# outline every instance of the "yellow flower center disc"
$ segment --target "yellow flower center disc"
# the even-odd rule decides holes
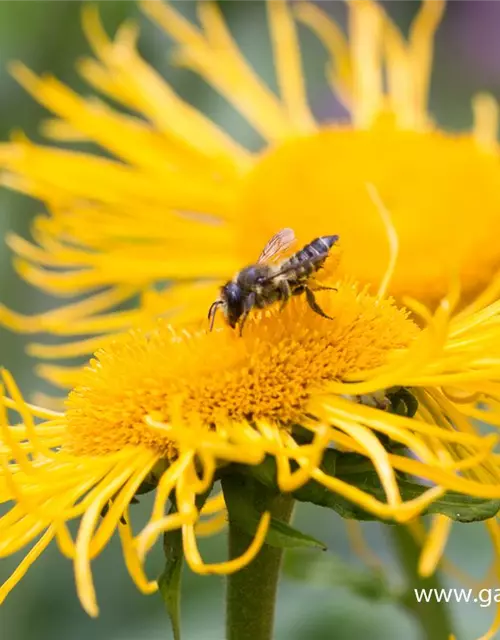
[[[367,188],[367,182],[374,185],[390,214],[399,238],[400,248],[396,270],[389,291],[396,296],[407,294],[432,304],[445,294],[454,275],[460,274],[464,295],[469,298],[483,288],[500,265],[498,238],[500,230],[500,167],[498,157],[479,148],[471,136],[450,136],[440,132],[397,131],[394,127],[380,126],[370,130],[328,129],[311,136],[294,139],[266,152],[248,176],[242,191],[240,236],[242,253],[251,261],[257,256],[266,240],[281,227],[293,227],[299,240],[297,248],[319,235],[339,234],[343,255],[338,271],[362,282],[378,284],[387,268],[389,248],[385,227]]]

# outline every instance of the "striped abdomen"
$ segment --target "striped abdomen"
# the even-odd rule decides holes
[[[281,265],[280,272],[289,274],[288,280],[292,283],[294,280],[298,282],[302,281],[321,268],[329,254],[331,248],[337,241],[339,236],[335,235],[319,237],[315,239],[289,258],[288,260]]]

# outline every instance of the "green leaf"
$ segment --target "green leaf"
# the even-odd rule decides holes
[[[357,567],[330,553],[324,554],[313,554],[302,551],[291,551],[286,554],[283,567],[284,574],[293,579],[320,586],[333,587],[341,586],[362,597],[370,600],[385,601],[399,600],[403,593],[391,586],[381,570]]]
[[[315,538],[306,534],[283,522],[271,517],[270,527],[266,539],[266,543],[273,547],[286,548],[290,548],[311,547],[326,550],[326,545],[322,542]],[[256,529],[258,520],[253,523],[252,531],[244,529],[248,533],[254,533]]]
[[[495,516],[500,509],[500,500],[495,500],[473,497],[458,492],[448,491],[445,495],[433,502],[424,513],[431,514],[442,514],[456,521],[465,523],[485,520]],[[332,451],[327,453],[325,457],[331,457],[335,459],[330,462],[326,461],[326,468],[330,468],[334,465],[337,472],[336,477],[357,487],[380,500],[385,500],[385,493],[375,470],[369,462],[369,468],[364,468],[360,465],[359,456],[355,454],[341,454]],[[398,484],[402,499],[406,501],[416,498],[429,489],[429,485],[424,485],[406,477],[398,477]],[[373,518],[369,514],[365,514],[369,520]],[[357,511],[365,513],[362,509]]]
[[[223,485],[225,499],[230,521],[238,526],[241,530],[250,535],[255,535],[261,516],[261,512],[251,500],[253,489],[252,485],[258,486],[253,478],[242,476],[236,472],[225,477]],[[281,520],[271,517],[270,524],[265,543],[273,547],[286,548],[311,547],[326,550],[326,545],[315,538],[299,531]],[[269,492],[269,497],[276,496],[276,491]],[[266,510],[265,505],[262,505],[262,511]],[[250,499],[245,497],[250,495]]]
[[[300,502],[308,502],[334,510],[343,518],[361,520],[373,520],[377,518],[356,505],[342,496],[334,492],[315,481],[311,480],[292,494]],[[341,478],[350,484],[358,486],[364,485],[367,474],[374,473],[372,464],[363,457],[355,455],[348,466],[351,473],[349,479]],[[324,472],[333,477],[340,478],[338,466],[344,463],[344,456],[349,454],[344,454],[334,450],[326,450],[321,467]]]
[[[457,522],[468,523],[482,521],[494,517],[500,509],[500,500],[478,498],[469,496],[456,492],[449,491],[442,497],[431,504],[426,511],[427,514],[442,514]],[[418,497],[424,490],[428,488],[407,480],[399,480],[398,483],[403,499],[407,500],[413,497]],[[381,487],[376,490],[382,498],[382,492]]]
[[[345,482],[380,500],[385,500],[385,493],[376,471],[371,462],[364,457],[353,453],[345,453],[334,450],[327,450],[324,455],[321,468],[327,474]],[[425,512],[429,514],[442,514],[456,521],[464,523],[480,521],[494,517],[500,509],[500,500],[486,499],[468,496],[458,492],[448,491],[445,495],[432,503]],[[298,501],[311,503],[336,511],[342,518],[361,520],[377,520],[377,517],[354,504],[315,481],[311,480],[292,494]],[[260,466],[247,468],[246,473],[250,473],[257,480],[277,492],[276,467],[274,460],[269,456]],[[403,501],[415,499],[429,489],[429,485],[424,485],[404,476],[398,475],[398,484]]]

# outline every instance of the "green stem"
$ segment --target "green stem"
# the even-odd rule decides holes
[[[440,590],[442,586],[436,572],[426,579],[418,575],[418,563],[421,549],[406,527],[402,525],[392,525],[387,527],[392,538],[394,548],[399,558],[407,583],[408,591],[403,603],[418,621],[423,631],[425,640],[447,640],[452,634],[452,628],[449,610],[446,604],[438,601],[434,598],[429,602],[418,602],[415,596],[414,589],[420,590],[424,589],[428,590],[435,589]]]
[[[264,544],[260,552],[249,565],[237,572],[228,576],[226,599],[226,628],[227,640],[272,640],[273,634],[275,604],[283,550]],[[240,487],[241,499],[251,499],[255,508],[260,512],[269,511],[274,518],[288,523],[292,514],[294,502],[293,498],[287,495],[275,495],[260,484],[254,483]],[[253,536],[243,531],[236,523],[232,522],[229,514],[229,554],[231,559],[241,556],[252,542]],[[228,478],[226,482],[234,482],[233,478]]]

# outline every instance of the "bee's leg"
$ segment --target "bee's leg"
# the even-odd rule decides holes
[[[339,290],[335,287],[331,287],[320,285],[315,285],[314,290],[315,291],[329,290],[333,291],[337,291]]]
[[[310,281],[310,283],[314,285],[314,291],[328,290],[337,291],[339,290],[335,287],[331,287],[323,285],[318,282],[314,280]]]
[[[292,292],[289,283],[285,280],[281,280],[279,283],[278,288],[281,300],[280,311],[283,311],[288,302],[292,295]]]
[[[240,333],[240,337],[242,334],[244,325],[249,314],[251,310],[255,305],[256,301],[256,297],[255,293],[250,293],[246,298],[244,304],[244,309],[239,321]]]
[[[313,291],[309,288],[305,286],[305,292],[307,301],[312,310],[319,315],[328,319],[334,319],[323,311],[316,301]]]

